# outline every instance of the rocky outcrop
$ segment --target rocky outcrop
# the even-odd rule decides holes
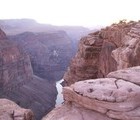
[[[136,66],[140,65],[140,22],[139,22],[135,25],[134,25],[128,33],[123,39],[123,41],[121,47],[118,48],[112,52],[112,55],[115,60],[117,63],[117,69],[121,69],[130,67],[135,66]]]
[[[134,22],[132,21],[127,23],[123,21],[119,21],[121,22],[117,24],[112,24],[111,26],[96,32],[92,33],[85,37],[84,37],[80,40],[78,52],[72,60],[70,65],[67,71],[64,76],[65,83],[66,85],[70,85],[77,81],[89,79],[106,77],[107,74],[118,69],[121,69],[134,66],[140,65],[140,38],[139,40],[140,32],[140,22]]]
[[[18,105],[11,101],[6,99],[0,99],[0,120],[33,120],[34,118],[33,112],[32,111],[28,109],[24,109],[18,106]]]
[[[74,119],[79,120],[139,120],[140,118],[140,100],[139,102],[140,96],[140,81],[139,77],[140,71],[140,66],[136,67],[134,67],[116,71],[112,72],[107,75],[108,78],[90,79],[91,80],[80,81],[68,87],[63,87],[63,92],[65,103],[61,106],[55,109],[51,112],[45,117],[41,120],[58,120],[65,119],[70,120]]]
[[[55,84],[50,84],[49,82],[34,75],[32,70],[31,63],[29,57],[17,44],[12,41],[6,40],[0,40],[0,98],[6,98],[11,100],[15,102],[22,107],[31,109],[34,113],[35,115],[35,119],[39,119],[45,114],[51,110],[55,106],[55,102],[57,93],[56,89]],[[39,111],[38,108],[41,108]]]
[[[69,64],[69,62],[72,56],[72,44],[70,39],[67,34],[63,31],[55,31],[57,32],[45,33],[35,33],[27,32],[17,35],[13,36],[9,36],[10,40],[16,41],[24,50],[26,52],[30,55],[31,62],[33,69],[34,74],[42,78],[44,78],[51,81],[58,80],[62,79],[63,76],[65,71]]]

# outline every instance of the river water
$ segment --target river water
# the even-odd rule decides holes
[[[57,82],[56,81],[56,86],[58,93],[56,101],[56,106],[62,104],[64,100],[63,101],[62,88],[61,82],[62,84],[63,80],[64,79],[61,80]]]

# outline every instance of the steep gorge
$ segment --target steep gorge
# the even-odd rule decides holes
[[[65,71],[68,66],[70,60],[73,54],[73,51],[72,44],[71,40],[66,33],[67,32],[61,31],[54,31],[56,32],[40,33],[27,32],[12,36],[9,36],[9,39],[13,41],[15,41],[20,45],[23,50],[29,54],[31,61],[31,62],[33,69],[34,74],[42,78],[46,79],[50,81],[56,81],[62,79],[63,76]]]
[[[86,35],[89,31],[89,29],[81,26],[56,26],[48,24],[43,24],[39,23],[32,19],[7,19],[3,20],[0,20],[0,26],[5,32],[10,40],[15,41],[19,44],[21,48],[22,48],[29,54],[31,61],[31,62],[33,69],[34,74],[42,78],[44,78],[50,81],[57,81],[63,78],[64,73],[66,70],[69,64],[71,58],[75,55],[77,48],[77,44],[81,36]]]
[[[94,33],[92,33],[85,37],[80,40],[79,47],[78,51],[76,55],[72,60],[70,65],[67,71],[64,76],[65,83],[65,87],[63,89],[64,104],[58,107],[57,107],[48,114],[41,120],[60,120],[64,119],[69,120],[140,120],[140,101],[139,103],[140,96],[140,81],[139,77],[140,71],[140,22],[129,21],[131,22],[120,21],[120,23],[116,24],[112,24],[112,25]]]
[[[55,85],[56,84],[50,84],[49,82],[34,75],[29,57],[15,42],[11,41],[8,40],[6,36],[2,30],[0,30],[0,35],[2,35],[0,38],[0,98],[6,98],[14,101],[19,105],[25,108],[31,109],[34,113],[37,120],[39,119],[53,108],[54,109],[57,92]]]

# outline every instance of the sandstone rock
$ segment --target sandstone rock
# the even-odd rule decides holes
[[[24,109],[18,106],[18,105],[11,101],[6,99],[0,99],[0,120],[33,120],[34,118],[33,112],[29,109]]]
[[[113,78],[111,77],[115,78],[114,77],[118,79],[123,79],[129,82],[136,83],[134,84],[140,85],[140,81],[139,77],[140,71],[139,66],[135,67],[132,67],[128,69],[127,68],[122,70],[117,70],[119,71],[112,72],[107,75],[108,78]]]
[[[80,80],[84,80],[92,78],[97,78],[98,74],[98,69],[97,69],[99,65],[98,62],[99,64],[99,54],[101,50],[102,42],[104,41],[100,40],[97,40],[98,36],[88,36],[86,37],[81,39],[80,43],[79,44],[79,49],[76,55],[72,60],[67,72],[66,72],[64,76],[64,80],[65,80],[67,85],[69,85],[75,82]],[[93,40],[93,42],[90,41]]]
[[[96,119],[103,120],[107,119],[116,120],[139,120],[140,118],[140,100],[139,102],[140,96],[140,86],[138,78],[140,73],[140,66],[137,67],[129,68],[123,70],[119,70],[111,73],[107,76],[110,78],[105,78],[93,79],[81,81],[75,83],[70,86],[66,87],[63,88],[63,94],[65,102],[61,107],[57,108],[48,114],[43,120],[53,120],[58,117],[58,120],[64,119],[66,116],[66,119],[73,119],[75,118],[73,117],[78,117],[74,119],[81,120],[85,120],[90,119],[85,117],[81,118],[77,112],[79,109],[75,108],[76,105],[80,106],[80,107],[85,110],[89,110],[82,116],[86,115],[90,116],[92,114],[95,116],[91,118],[92,120]],[[71,107],[67,106],[67,102],[68,103],[72,106]],[[96,115],[100,115],[100,117],[103,116],[99,119]]]
[[[120,47],[112,52],[112,55],[115,60],[116,60],[117,64],[118,64],[117,69],[121,69],[131,67],[140,65],[140,38],[139,40],[140,36],[140,23],[137,23],[136,25],[131,28],[130,32],[127,33],[129,34],[125,36],[123,40],[123,42],[121,46],[122,47]]]
[[[70,104],[68,103],[66,104],[65,104],[60,107],[58,107],[56,108],[47,115],[45,117],[44,116],[42,120],[112,120],[112,119],[108,117],[103,114],[97,113],[99,112],[89,110],[78,105],[74,103]]]
[[[139,40],[140,32],[140,22],[129,22],[127,23],[123,21],[120,22],[120,23],[112,25],[94,33],[89,34],[88,36],[84,37],[80,40],[78,52],[72,60],[68,69],[64,76],[64,79],[66,83],[66,85],[70,85],[78,81],[89,79],[106,77],[107,74],[111,72],[116,70],[140,65],[140,38]]]

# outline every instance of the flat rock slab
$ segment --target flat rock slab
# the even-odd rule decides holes
[[[139,81],[140,67],[135,67],[126,69],[122,70],[119,70],[115,72],[110,73],[108,76],[109,78],[92,79],[88,80],[82,81],[77,82],[69,87],[64,87],[63,90],[64,99],[67,101],[78,104],[83,107],[90,110],[96,111],[105,115],[113,119],[128,120],[140,120],[140,90]]]
[[[102,79],[97,79],[82,81],[78,82],[73,85],[73,90],[77,93],[81,95],[92,99],[96,99],[102,101],[113,102],[117,102],[117,103],[121,102],[128,101],[134,97],[139,93],[140,93],[140,87],[137,85],[130,82],[125,81],[121,79],[109,78],[104,78]]]
[[[114,120],[140,120],[140,86],[139,81],[140,67],[132,67],[134,68],[130,68],[113,72],[108,75],[108,78],[92,79],[81,81],[75,83],[70,86],[66,87],[63,88],[63,94],[65,102],[64,105],[61,106],[55,109],[52,112],[42,119],[45,120],[109,120],[107,119]]]
[[[118,70],[114,72],[109,73],[107,76],[108,78],[112,78],[123,79],[130,82],[134,83],[138,85],[140,85],[140,66],[136,66],[138,67],[134,67],[121,70]]]

